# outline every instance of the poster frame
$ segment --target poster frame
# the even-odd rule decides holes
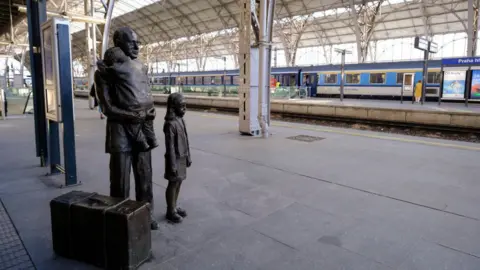
[[[443,70],[442,79],[441,96],[442,100],[463,100],[466,98],[468,90],[468,74],[469,70],[461,69],[456,70],[454,69],[446,69],[448,70]],[[464,72],[463,79],[464,83],[464,87],[463,96],[461,97],[445,97],[444,94],[445,72],[450,72],[453,71]]]
[[[49,120],[60,123],[62,122],[62,104],[59,77],[58,48],[57,29],[56,25],[64,23],[62,19],[53,17],[41,25],[41,50],[42,60],[43,76],[45,91],[44,101],[46,110],[45,109],[46,118]],[[46,56],[47,58],[46,49],[48,45],[51,49],[51,70],[47,73]],[[50,34],[51,38],[50,44],[47,44],[48,41],[44,39],[46,33]],[[51,73],[51,79],[46,77]],[[52,104],[56,108],[52,111]],[[51,98],[53,98],[53,102],[49,102]]]

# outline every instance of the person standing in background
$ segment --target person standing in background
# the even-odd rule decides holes
[[[4,100],[3,101],[3,108],[0,108],[2,111],[2,115],[3,113],[5,118],[6,117],[8,116],[8,103],[6,90],[2,91],[0,91],[0,93],[3,93],[3,95],[4,96],[0,97],[0,101]],[[0,104],[1,106],[1,102]]]
[[[414,94],[415,98],[415,102],[418,103],[420,102],[421,94],[422,96],[422,82],[420,79],[415,86]]]
[[[98,100],[96,94],[95,88],[95,84],[92,84],[92,86],[89,95],[93,98],[94,102],[94,106],[93,109],[97,108],[100,114],[100,119],[102,119],[102,121],[105,117],[103,113],[102,112],[101,108],[98,103]]]

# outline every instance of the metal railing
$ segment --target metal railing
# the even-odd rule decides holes
[[[32,88],[21,88],[9,87],[6,89],[0,89],[0,108],[3,120],[7,115],[21,115],[25,113],[27,109],[30,110],[33,106],[33,101],[31,97]]]
[[[234,86],[212,85],[190,86],[184,86],[176,85],[172,86],[168,85],[161,86],[155,85],[157,86],[152,86],[152,92],[155,93],[170,94],[176,92],[180,92],[185,95],[198,96],[225,97],[238,97],[238,86]],[[311,87],[276,87],[274,88],[270,88],[271,99],[307,99],[311,97]]]
[[[277,87],[275,88],[271,88],[271,97],[275,99],[307,99],[311,97],[311,87]]]

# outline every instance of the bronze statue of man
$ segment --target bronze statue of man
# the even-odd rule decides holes
[[[169,182],[165,193],[167,206],[166,219],[177,224],[188,215],[185,210],[177,206],[177,202],[182,182],[186,179],[186,170],[192,163],[190,153],[188,136],[186,126],[183,117],[186,111],[186,106],[182,94],[178,93],[174,93],[169,95],[167,102],[167,111],[165,117],[165,121],[163,129],[165,136],[165,144],[166,148],[165,159],[165,169],[164,178]]]
[[[149,202],[151,209],[151,229],[158,229],[158,224],[153,217],[152,167],[151,156],[151,150],[158,146],[153,127],[153,121],[155,117],[154,102],[148,82],[147,69],[137,58],[139,51],[139,44],[136,33],[128,27],[123,27],[115,31],[113,38],[114,47],[108,49],[105,53],[103,61],[97,61],[98,69],[95,74],[95,83],[100,107],[107,118],[106,129],[106,153],[110,153],[110,196],[115,197],[128,198],[130,191],[130,174],[132,166],[135,182],[135,190],[136,200]]]

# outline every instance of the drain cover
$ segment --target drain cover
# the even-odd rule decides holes
[[[312,142],[320,140],[322,140],[325,138],[320,137],[305,135],[299,135],[295,136],[287,137],[287,139],[296,140],[306,142]]]

